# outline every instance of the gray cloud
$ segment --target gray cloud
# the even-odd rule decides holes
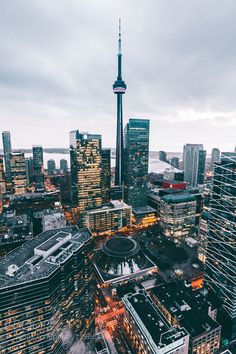
[[[128,86],[127,93],[124,98],[124,109],[125,121],[134,116],[151,118],[151,149],[182,150],[183,143],[190,142],[202,143],[209,149],[216,145],[225,150],[232,149],[235,144],[236,106],[235,96],[236,92],[236,48],[235,44],[236,28],[235,18],[236,12],[236,4],[234,0],[226,0],[222,2],[207,0],[200,2],[196,0],[119,0],[66,0],[35,1],[29,0],[2,0],[0,4],[0,120],[2,129],[12,130],[12,140],[15,147],[28,147],[36,143],[41,143],[45,146],[68,146],[68,131],[75,128],[103,134],[104,146],[115,146],[115,98],[112,92],[112,84],[116,76],[117,28],[118,17],[122,16],[123,42],[123,74]]]

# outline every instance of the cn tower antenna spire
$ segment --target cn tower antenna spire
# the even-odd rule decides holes
[[[122,97],[126,91],[126,85],[122,77],[122,63],[121,40],[121,20],[119,17],[119,25],[118,48],[118,75],[113,85],[113,91],[115,95],[116,93],[117,99],[117,120],[116,143],[116,155],[115,178],[115,185],[119,186],[123,188],[124,176],[124,161],[123,126],[123,112]]]
[[[119,40],[118,49],[118,53],[121,54],[121,18],[119,18]]]

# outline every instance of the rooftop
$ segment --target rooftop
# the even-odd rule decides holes
[[[194,289],[190,286],[185,286],[183,282],[171,282],[152,289],[151,293],[159,300],[172,316],[178,318],[181,324],[188,332],[193,338],[212,329],[219,327],[219,324],[211,318],[208,314],[208,310],[209,306],[212,306],[204,292],[198,289]]]
[[[195,198],[193,196],[186,194],[182,193],[184,194],[180,194],[166,195],[161,198],[164,201],[168,203],[177,203],[186,202],[195,201]]]
[[[124,297],[125,306],[131,314],[135,319],[136,324],[140,327],[144,335],[148,337],[148,333],[150,335],[152,340],[156,346],[160,348],[173,343],[183,337],[188,336],[185,330],[180,328],[171,326],[167,321],[163,315],[155,304],[146,292],[142,290],[135,294],[129,294]]]
[[[140,216],[143,215],[151,213],[156,213],[156,210],[154,209],[148,205],[144,206],[138,207],[133,207],[133,213]]]
[[[79,229],[75,226],[64,227],[64,228],[46,231],[38,235],[37,238],[30,240],[10,253],[0,260],[0,289],[3,288],[26,282],[30,282],[40,278],[46,277],[56,270],[59,266],[62,263],[82,246],[84,242],[90,238],[91,234],[89,230],[85,228],[83,229]]]
[[[130,238],[126,237],[122,237],[118,236],[107,240],[104,244],[102,248],[96,252],[95,259],[95,267],[103,283],[104,282],[118,282],[131,277],[141,275],[141,273],[150,270],[156,270],[156,266],[141,250],[138,242]]]
[[[109,204],[102,207],[98,209],[89,210],[88,213],[89,214],[94,214],[101,213],[107,211],[118,210],[126,208],[132,209],[130,208],[132,207],[122,201],[116,200],[112,200]]]

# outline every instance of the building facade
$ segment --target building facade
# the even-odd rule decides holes
[[[34,174],[34,178],[35,192],[39,192],[40,193],[44,192],[45,188],[44,187],[44,175],[43,156],[43,150],[42,146],[33,146],[33,154]]]
[[[221,335],[221,326],[216,320],[216,316],[217,312],[216,308],[212,305],[207,296],[207,290],[205,294],[201,289],[194,289],[190,286],[187,287],[182,281],[176,281],[153,288],[151,292],[151,296],[155,303],[166,319],[171,325],[183,327],[189,335],[189,353],[194,354],[213,354],[219,351]]]
[[[147,205],[147,185],[148,171],[149,149],[149,119],[130,119],[125,129],[125,200],[127,204],[133,207],[139,207]]]
[[[111,232],[115,232],[120,230],[124,228],[130,228],[132,224],[131,216],[132,214],[132,208],[123,202],[121,201],[111,201],[110,204],[99,209],[92,210],[87,212],[86,217],[86,226],[91,230],[94,235],[110,234]]]
[[[4,131],[2,134],[3,148],[5,167],[6,178],[6,182],[9,183],[11,182],[11,170],[10,155],[12,151],[11,144],[11,140],[10,133],[9,131]]]
[[[26,170],[27,180],[27,184],[28,186],[32,184],[34,180],[34,162],[32,157],[28,157],[30,158],[26,158]]]
[[[171,166],[173,166],[175,168],[179,169],[180,167],[180,162],[178,157],[174,157],[172,158],[171,159]]]
[[[25,157],[23,152],[21,153],[11,153],[10,156],[11,175],[12,189],[12,193],[17,195],[26,193],[27,182],[26,169],[26,162]]]
[[[190,195],[182,193],[183,194],[172,194],[161,197],[160,208],[160,226],[164,235],[175,242],[179,242],[183,241],[192,234],[195,225],[196,211],[196,201],[194,197]]]
[[[199,184],[204,184],[205,167],[206,157],[206,151],[202,149],[204,148],[202,144],[186,144],[184,147],[184,157],[183,155],[184,163],[184,180],[189,183],[193,187],[198,185]]]
[[[165,162],[167,162],[167,155],[165,151],[159,151],[159,160]]]
[[[102,149],[101,152],[101,173],[102,193],[102,203],[105,204],[109,202],[110,198],[111,178],[111,153],[110,149]]]
[[[68,227],[57,230],[49,231],[40,234],[37,238],[26,243],[6,256],[5,260],[0,262],[1,278],[0,287],[0,312],[1,316],[0,329],[0,345],[2,354],[9,353],[64,354],[73,340],[78,339],[83,339],[86,334],[92,334],[94,329],[94,279],[92,262],[93,256],[93,245],[91,233],[86,229],[78,229],[74,227]],[[64,340],[63,333],[67,333],[68,341]]]
[[[6,182],[5,178],[4,165],[4,158],[1,154],[0,156],[0,193],[2,193],[2,194],[6,192]]]
[[[175,326],[170,325],[166,319],[147,293],[143,291],[137,292],[139,293],[125,295],[123,301],[125,306],[124,323],[125,329],[137,353],[154,354],[187,354],[189,347],[189,335],[185,329]]]
[[[51,159],[47,161],[47,165],[48,175],[53,175],[56,168],[56,165],[55,160]]]
[[[101,135],[81,133],[77,130],[70,133],[70,143],[71,165],[71,182],[72,204],[78,211],[80,220],[83,224],[83,213],[88,210],[93,209],[100,208],[102,204],[102,195],[101,172]]]
[[[211,171],[213,171],[213,167],[214,163],[219,162],[220,162],[220,150],[218,148],[214,148],[212,149],[211,158],[210,167]]]
[[[64,173],[68,172],[68,164],[66,159],[61,159],[60,162],[60,170]]]
[[[206,251],[206,279],[219,298],[223,303],[223,307],[231,321],[232,337],[236,336],[236,281],[235,277],[236,271],[235,253],[236,239],[236,153],[222,153],[221,158],[221,162],[214,165],[213,178],[212,195],[210,205],[211,208],[209,212],[210,216],[208,220],[208,226],[209,230],[207,238]]]

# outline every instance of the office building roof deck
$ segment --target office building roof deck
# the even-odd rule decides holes
[[[181,324],[189,333],[193,337],[198,336],[205,332],[219,327],[220,325],[215,321],[208,315],[208,308],[211,306],[213,310],[213,306],[209,301],[206,295],[204,295],[202,290],[196,289],[195,290],[191,287],[186,287],[183,282],[172,282],[153,288],[151,292],[162,304],[168,311],[171,315],[177,318]]]
[[[148,214],[152,213],[156,213],[156,210],[148,205],[144,206],[138,207],[133,207],[133,213],[139,216]]]
[[[103,206],[103,207],[96,209],[88,210],[87,213],[90,214],[95,214],[100,213],[117,210],[127,209],[131,209],[132,207],[122,201],[117,200],[113,200],[108,204]]]
[[[43,232],[37,236],[38,237],[25,243],[20,247],[19,247],[0,260],[0,289],[10,286],[14,286],[20,283],[37,280],[37,279],[49,276],[52,273],[59,267],[60,263],[62,263],[82,246],[84,242],[91,237],[91,233],[87,228],[79,229],[75,226],[72,226]],[[62,257],[56,258],[60,253]]]
[[[181,194],[175,193],[177,194],[170,195],[166,195],[161,198],[164,201],[168,203],[177,203],[188,202],[195,201],[195,197],[188,194]]]
[[[188,335],[184,329],[178,327],[174,327],[169,324],[164,316],[149,296],[142,290],[137,293],[125,295],[124,302],[126,307],[135,319],[135,323],[142,329],[143,334],[150,335],[156,346],[160,348],[165,346],[171,344],[177,340]]]

